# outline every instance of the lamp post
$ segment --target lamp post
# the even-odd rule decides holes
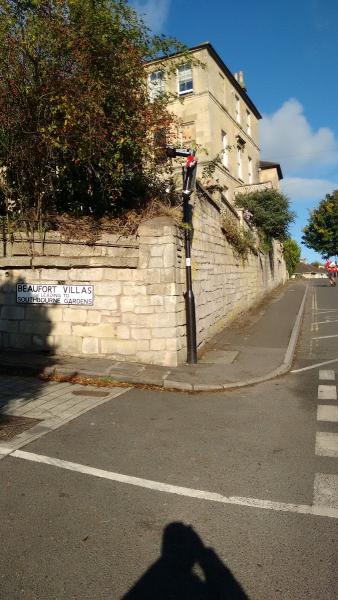
[[[197,160],[195,156],[195,152],[190,150],[173,148],[168,146],[166,149],[167,156],[171,158],[181,156],[186,158],[186,165],[182,168],[183,186],[182,190],[183,210],[184,234],[186,273],[186,291],[184,295],[185,299],[186,311],[187,347],[187,363],[192,364],[197,364],[196,318],[194,295],[192,285],[191,256],[192,228],[192,208],[189,202],[190,197],[195,187],[197,164]]]

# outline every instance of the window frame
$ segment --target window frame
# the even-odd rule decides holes
[[[252,126],[251,115],[250,111],[246,110],[246,122],[247,134],[250,136],[252,136]]]
[[[241,124],[241,119],[240,104],[240,100],[239,95],[238,97],[236,93],[235,96],[235,112],[236,122],[239,124]]]
[[[163,93],[165,92],[165,84],[164,71],[163,69],[159,69],[149,73],[148,78],[149,95],[150,99],[152,102],[156,99]],[[156,79],[156,81],[161,81],[161,83],[158,87],[156,82],[152,81],[151,77],[155,75],[156,74],[161,74],[161,77]],[[155,96],[154,94],[155,91]]]
[[[184,64],[177,67],[177,91],[179,96],[180,96],[193,93],[194,91],[193,70],[192,66],[189,62]],[[191,72],[191,80],[192,88],[188,90],[180,90],[180,82],[181,84],[180,77],[180,73],[183,68],[188,68]],[[189,79],[186,80],[189,81]]]
[[[237,176],[240,181],[243,181],[243,153],[242,155],[243,150],[241,146],[237,145],[236,148],[236,154],[237,172]]]
[[[221,129],[222,154],[222,164],[225,169],[229,170],[229,165],[228,138],[228,133]]]
[[[251,157],[249,155],[248,158],[248,183],[251,184],[253,183],[253,162]]]

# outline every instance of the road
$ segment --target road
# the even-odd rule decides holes
[[[293,369],[288,375],[256,386],[222,394],[198,394],[159,392],[134,389],[124,390],[52,431],[0,461],[1,493],[1,530],[0,597],[8,599],[142,599],[219,598],[261,600],[334,600],[338,597],[337,571],[338,461],[338,411],[336,382],[338,375],[338,288],[332,289],[321,281],[310,286],[302,332]]]

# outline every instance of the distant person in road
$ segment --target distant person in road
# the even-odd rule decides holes
[[[325,267],[327,271],[329,280],[329,285],[332,287],[336,287],[335,274],[336,276],[337,267],[335,262],[330,259],[325,263]]]

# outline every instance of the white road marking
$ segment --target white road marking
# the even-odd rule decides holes
[[[248,497],[243,497],[231,496],[227,497],[217,493],[188,488],[121,474],[95,468],[88,466],[59,459],[18,450],[12,453],[11,456],[17,458],[48,465],[88,475],[152,490],[172,494],[230,505],[244,506],[254,508],[271,510],[279,512],[286,512],[334,518],[338,519],[338,509],[322,505],[301,505],[277,502]]]
[[[333,381],[335,380],[335,372],[332,370],[319,370],[319,378],[320,380]]]
[[[314,337],[311,339],[318,340],[322,339],[337,338],[338,336],[338,334],[336,334],[334,335],[320,336]]]
[[[319,421],[334,422],[338,422],[338,406],[332,405],[319,405],[317,408],[317,420]]]
[[[296,369],[289,372],[293,373],[299,373],[305,371],[314,369],[319,367],[322,366],[335,363],[338,362],[338,358],[334,359],[326,361],[320,363],[316,363],[312,365],[300,369]]]
[[[327,312],[338,312],[338,309],[318,309],[316,312],[318,313]]]
[[[337,400],[337,390],[335,385],[319,385],[318,388],[318,399],[321,400]]]
[[[338,321],[337,319],[333,320],[326,319],[325,321],[320,321],[318,322],[317,320],[316,325],[326,324],[337,323]]]
[[[313,501],[314,505],[318,505],[325,506],[332,508],[338,509],[338,475],[317,473],[315,476],[314,491],[314,497]]]
[[[317,432],[316,437],[316,442],[315,451],[316,455],[321,456],[334,457],[338,457],[338,433],[324,432]]]

